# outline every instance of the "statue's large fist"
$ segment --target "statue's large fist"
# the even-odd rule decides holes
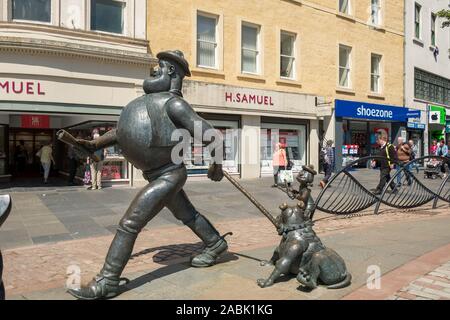
[[[222,164],[213,163],[209,168],[207,177],[213,181],[220,181],[222,180],[224,175],[223,172],[222,168]]]

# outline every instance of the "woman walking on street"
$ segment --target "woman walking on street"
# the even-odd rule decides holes
[[[433,140],[432,143],[431,147],[430,148],[430,155],[431,155],[435,156],[437,152],[438,147],[437,142],[437,140]]]
[[[103,164],[105,156],[105,149],[100,149],[93,153],[99,158],[99,161],[93,161],[93,159],[88,159],[90,165],[91,173],[91,177],[92,185],[91,190],[102,189],[102,184],[101,180],[102,174]],[[94,133],[93,138],[94,140],[100,137],[99,133]]]
[[[413,140],[409,140],[409,144],[411,149],[411,153],[410,158],[411,161],[416,159],[417,155],[419,154],[419,150],[418,146]],[[410,172],[413,166],[415,168],[417,173],[419,173],[419,164],[418,162],[414,162],[409,170]]]
[[[282,170],[286,170],[287,162],[287,157],[285,149],[283,148],[283,144],[279,143],[278,142],[275,146],[275,151],[273,154],[273,159],[272,166],[273,164],[274,181],[274,185],[271,186],[273,187],[277,187],[278,185],[278,175],[281,169]]]
[[[52,144],[50,141],[48,144],[43,146],[38,152],[37,155],[40,159],[41,164],[44,171],[44,183],[47,184],[51,166],[51,164],[55,165],[55,162],[52,153],[53,152],[52,148]]]

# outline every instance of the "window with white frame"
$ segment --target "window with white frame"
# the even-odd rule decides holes
[[[381,93],[381,61],[382,57],[379,55],[375,54],[371,54],[371,92],[376,93]]]
[[[342,13],[350,15],[351,13],[351,0],[339,0],[339,12]]]
[[[383,0],[371,0],[371,23],[374,25],[381,25],[382,21],[381,20],[381,1]]]
[[[260,58],[259,45],[259,40],[260,26],[243,23],[242,25],[241,38],[241,71],[244,73],[253,73],[257,74],[260,70],[259,63]]]
[[[415,31],[414,29],[415,38],[417,39],[421,39],[421,11],[422,7],[417,3],[415,3],[414,23]]]
[[[12,0],[12,20],[26,20],[30,21],[50,23],[51,21],[51,0]]]
[[[91,30],[107,32],[112,33],[122,34],[124,30],[124,14],[125,2],[121,1],[113,0],[91,0]]]
[[[204,67],[214,68],[218,69],[217,62],[217,51],[218,47],[217,38],[217,30],[218,18],[214,16],[210,15],[198,14],[197,17],[197,66]]]
[[[436,14],[432,13],[431,16],[431,44],[432,46],[436,46],[436,21],[437,17]]]
[[[281,31],[280,38],[280,77],[285,78],[294,79],[296,75],[295,74],[295,49],[296,35],[292,33]]]
[[[339,45],[339,86],[345,88],[351,88],[351,56],[352,48],[344,45]]]

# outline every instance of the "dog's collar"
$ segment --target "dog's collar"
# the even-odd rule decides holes
[[[296,224],[288,226],[283,226],[280,228],[278,230],[279,235],[286,234],[292,231],[304,229],[308,227],[309,227],[313,226],[313,222],[310,220],[307,221],[300,224]]]

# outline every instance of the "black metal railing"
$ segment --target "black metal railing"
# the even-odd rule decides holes
[[[404,164],[385,157],[377,156],[368,156],[354,161],[348,164],[341,170],[332,177],[316,199],[316,209],[326,213],[340,215],[350,215],[367,209],[375,205],[374,213],[378,215],[381,204],[394,208],[405,209],[409,209],[419,207],[433,201],[433,208],[436,208],[439,200],[450,203],[450,176],[448,173],[450,165],[450,159],[444,157],[430,156],[421,157]],[[398,169],[387,182],[383,188],[380,194],[376,194],[358,181],[352,174],[352,168],[357,165],[366,165],[368,168],[371,161],[388,161],[396,166]],[[444,178],[436,191],[432,190],[419,180],[411,171],[412,167],[420,163],[425,164],[424,174],[428,174],[426,166],[432,160],[435,162],[438,168],[433,169],[437,175],[437,170],[444,168],[447,173],[445,177],[439,172],[439,177]]]

